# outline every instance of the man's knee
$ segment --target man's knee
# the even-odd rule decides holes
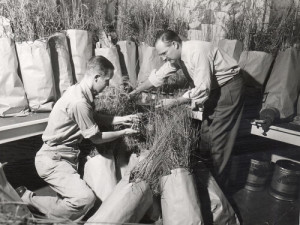
[[[79,210],[87,211],[88,210],[93,206],[96,199],[96,197],[92,190],[90,189],[85,189],[85,190],[81,192],[78,196],[74,197],[71,199],[69,199],[69,203],[71,207],[71,208]]]
[[[92,207],[94,205],[96,198],[96,197],[92,190],[88,190],[90,191],[87,191],[83,197],[83,199],[85,203],[85,205]]]

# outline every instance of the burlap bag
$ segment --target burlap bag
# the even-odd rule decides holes
[[[97,155],[90,159],[85,163],[84,174],[83,178],[86,182],[91,188],[99,199],[103,202],[111,193],[117,184],[117,181],[115,165],[115,160],[112,151],[111,152],[107,152]]]
[[[171,170],[171,174],[161,178],[161,187],[162,191],[161,202],[163,222],[164,225],[204,225],[202,218],[200,204],[194,179],[192,175],[185,169],[181,168]]]
[[[19,60],[20,69],[25,90],[29,102],[30,110],[40,112],[45,111],[51,111],[54,104],[56,98],[55,93],[55,88],[52,68],[49,48],[47,40],[37,40],[33,42],[17,42],[16,47]]]
[[[119,58],[124,58],[125,68],[126,72],[125,75],[128,75],[130,84],[133,88],[135,88],[137,84],[137,70],[136,72],[137,64],[137,56],[136,52],[137,50],[136,45],[134,42],[130,41],[119,41],[117,44],[120,48],[121,57]]]
[[[243,51],[240,57],[239,61],[239,65],[241,69],[241,71],[245,81],[245,85],[251,87],[262,88],[262,87],[266,81],[267,76],[269,73],[273,60],[273,56],[270,54],[264,52],[254,51]]]
[[[107,223],[111,224],[134,223],[138,223],[152,204],[152,194],[148,184],[146,182],[142,181],[138,183],[129,183],[129,177],[127,176],[122,179],[117,185],[113,191],[110,195],[102,204],[98,210],[93,216],[88,219],[86,224],[90,225],[91,224]]]
[[[138,74],[138,84],[142,83],[143,82],[148,78],[150,74],[154,69],[158,69],[163,65],[163,61],[162,60],[159,56],[155,48],[153,47],[148,46],[144,45],[140,45],[142,46],[139,46],[139,55],[140,53],[142,58],[140,61],[140,70]]]
[[[24,116],[24,110],[28,108],[28,104],[24,89],[22,82],[17,73],[18,68],[18,64],[14,42],[8,38],[0,38],[0,59],[1,63],[0,64],[0,117],[20,115],[20,113]]]
[[[300,51],[295,48],[290,48],[286,50],[281,52],[277,56],[269,79],[266,86],[264,94],[264,99],[262,109],[269,108],[276,108],[280,113],[280,119],[288,119],[296,114],[296,106],[299,93],[300,89]]]
[[[76,81],[79,82],[81,81],[85,73],[87,65],[88,60],[92,57],[92,36],[90,32],[84,30],[80,30],[70,29],[66,31],[69,39],[70,50],[71,54],[71,61],[73,68],[73,72],[75,75]]]
[[[95,50],[95,54],[96,56],[100,55],[106,58],[113,64],[114,68],[114,74],[111,80],[110,81],[110,86],[117,87],[119,87],[123,82],[122,74],[121,69],[118,52],[116,47],[114,46],[110,47],[104,48],[96,48]]]
[[[68,47],[67,38],[65,34],[63,33],[56,33],[49,38],[49,42],[51,57],[52,66],[55,82],[56,89],[58,98],[65,92],[67,88],[74,84],[74,79],[73,79],[71,63],[70,58],[70,53]]]
[[[243,43],[237,40],[233,40],[223,39],[218,42],[218,47],[228,54],[230,56],[236,60],[238,62],[240,58],[241,54],[243,50]]]

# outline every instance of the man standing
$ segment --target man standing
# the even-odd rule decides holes
[[[93,143],[98,144],[111,141],[123,136],[138,132],[130,128],[122,130],[109,132],[101,132],[98,127],[97,123],[126,124],[130,123],[137,118],[136,114],[122,117],[104,117],[97,115],[94,109],[93,103],[95,96],[105,89],[113,75],[114,68],[111,62],[101,56],[96,56],[89,60],[84,78],[81,82],[70,87],[56,103],[49,117],[48,124],[44,132],[42,137],[44,144],[38,152],[35,159],[35,165],[39,176],[45,180],[53,190],[57,192],[57,197],[43,196],[37,196],[32,192],[24,188],[18,189],[23,201],[25,202],[50,218],[63,218],[73,220],[80,220],[93,205],[96,198],[93,192],[81,178],[77,171],[78,157],[79,152],[78,145],[84,138],[90,139]],[[97,170],[94,175],[97,176]]]
[[[183,96],[176,99],[162,99],[159,105],[167,107],[189,102],[204,109],[201,130],[200,152],[209,152],[212,160],[214,174],[221,183],[225,167],[230,157],[240,122],[242,113],[244,98],[244,94],[243,79],[239,73],[240,69],[236,61],[224,52],[208,42],[198,41],[189,41],[183,42],[177,34],[171,30],[167,30],[158,36],[156,40],[155,46],[158,53],[166,63],[158,70],[152,72],[147,80],[129,94],[134,95],[149,88],[163,85],[165,79],[181,67],[186,77],[193,82],[193,88],[187,91]]]

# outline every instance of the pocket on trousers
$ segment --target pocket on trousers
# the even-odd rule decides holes
[[[222,88],[220,98],[217,104],[217,107],[215,108],[220,107],[227,107],[233,105],[233,101],[231,93],[232,89],[231,91],[227,86],[223,87]]]
[[[35,158],[35,166],[38,174],[41,178],[45,178],[45,177],[49,176],[49,175],[56,166],[56,165],[55,161],[59,161],[58,160],[54,160],[49,157],[50,156],[44,155],[37,155]]]

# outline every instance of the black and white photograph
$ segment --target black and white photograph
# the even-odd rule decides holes
[[[300,0],[0,0],[0,224],[7,225],[238,225],[300,225]]]

